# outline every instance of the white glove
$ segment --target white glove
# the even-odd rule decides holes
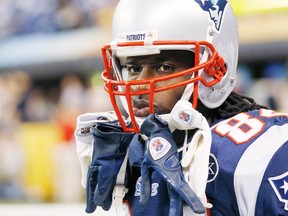
[[[81,184],[84,188],[86,187],[86,183],[88,168],[91,163],[92,159],[92,154],[93,150],[92,143],[93,136],[91,130],[89,129],[97,124],[95,123],[102,122],[113,121],[118,119],[115,113],[116,112],[110,111],[112,112],[107,112],[89,113],[83,114],[77,117],[77,126],[74,134],[76,143],[76,146],[78,157],[80,164],[82,178],[81,179]]]

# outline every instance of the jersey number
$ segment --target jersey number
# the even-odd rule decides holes
[[[234,143],[238,144],[242,144],[252,139],[256,136],[261,133],[265,126],[265,122],[264,122],[259,119],[249,115],[249,114],[245,113],[241,113],[221,123],[214,128],[215,133],[219,134],[221,136],[225,136],[232,140]]]

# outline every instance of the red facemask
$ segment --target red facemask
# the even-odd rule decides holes
[[[154,113],[153,100],[155,93],[182,86],[186,86],[189,84],[193,84],[193,95],[191,92],[191,101],[195,110],[197,106],[198,96],[198,88],[199,82],[208,88],[213,86],[220,82],[226,72],[226,67],[223,59],[214,48],[213,45],[205,41],[154,41],[153,45],[161,48],[161,46],[174,45],[180,46],[185,45],[192,47],[195,54],[194,62],[195,66],[192,68],[168,75],[151,79],[139,80],[123,80],[121,77],[121,70],[116,68],[117,66],[112,64],[113,52],[111,45],[105,45],[102,49],[102,54],[105,68],[102,74],[102,78],[105,83],[104,87],[109,94],[111,102],[121,125],[124,131],[129,132],[139,132],[139,127],[133,112],[133,107],[131,97],[139,95],[149,95],[149,110],[150,114]],[[131,122],[128,127],[127,123],[123,118],[116,99],[117,96],[124,96],[127,102],[126,111],[128,112]],[[188,75],[186,74],[193,74],[190,79],[165,86],[154,87],[156,83],[182,76]],[[125,42],[117,44],[116,48],[141,47],[145,48],[145,43],[140,41],[138,42]],[[201,60],[201,50],[203,51],[204,48],[209,54],[206,61],[202,63]],[[134,86],[145,85],[150,87],[150,88],[138,90]],[[208,76],[210,80],[198,74],[202,74],[202,69]]]

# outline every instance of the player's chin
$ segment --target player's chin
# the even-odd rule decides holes
[[[171,109],[160,104],[154,104],[154,113],[159,114],[157,115],[169,114],[171,111]]]

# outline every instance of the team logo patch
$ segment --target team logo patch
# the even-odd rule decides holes
[[[168,152],[171,147],[171,144],[165,139],[161,137],[155,137],[151,139],[149,146],[150,153],[154,160],[157,160],[161,158]]]
[[[280,201],[284,203],[284,208],[287,212],[288,210],[288,171],[281,175],[273,177],[268,178],[269,181],[271,185],[279,200]]]
[[[217,31],[219,31],[222,23],[223,14],[226,6],[227,4],[227,0],[195,0],[200,6],[203,10],[209,13],[211,21],[213,22]]]
[[[184,122],[185,124],[189,124],[189,122],[191,119],[191,114],[188,113],[190,112],[184,111],[180,111],[178,116],[180,120]]]
[[[142,178],[141,175],[137,180],[135,187],[135,191],[134,196],[140,196],[141,192],[141,188]],[[159,184],[157,183],[152,183],[151,186],[151,196],[156,196],[158,192],[158,190]]]
[[[211,154],[210,153],[209,160],[209,164],[208,177],[207,181],[208,183],[214,181],[218,174],[219,170],[219,166],[216,158],[215,155]]]
[[[92,128],[88,127],[83,127],[85,128],[81,128],[81,132],[79,133],[84,134],[90,134],[90,129]]]

